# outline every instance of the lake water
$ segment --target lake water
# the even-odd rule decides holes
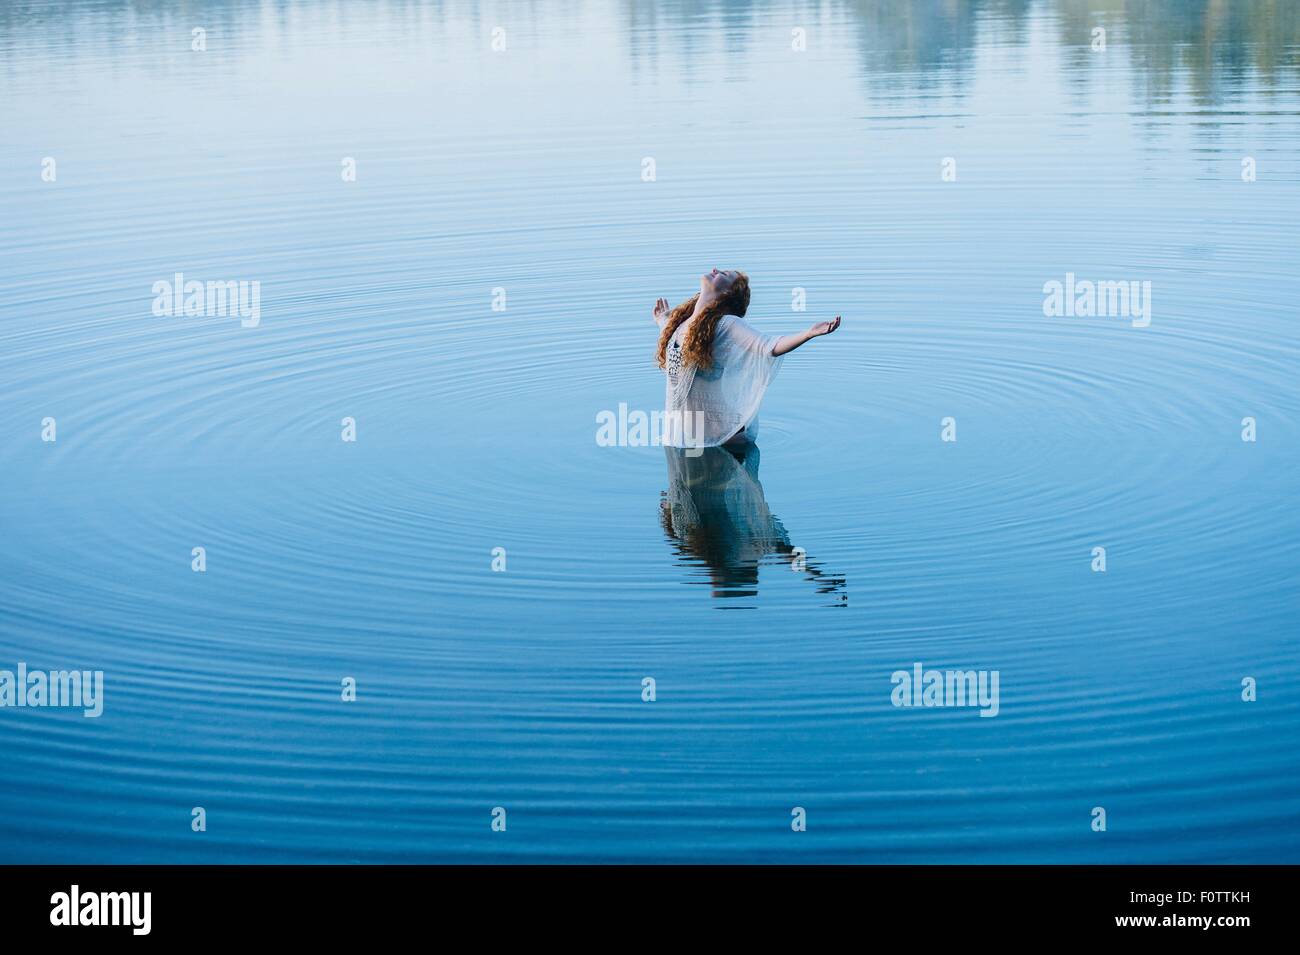
[[[0,6],[0,666],[104,671],[103,716],[56,708],[0,708],[0,859],[19,862],[580,861],[1043,862],[1300,862],[1298,597],[1300,432],[1300,4],[1254,0],[894,0],[890,2],[214,3],[190,7],[87,0]],[[663,406],[651,303],[686,298],[711,266],[750,273],[752,325],[771,334],[843,314],[842,330],[789,356],[764,403],[759,452],[675,460],[661,448],[600,445],[598,414]],[[895,707],[892,674],[917,665],[999,673],[998,716],[969,707]],[[155,314],[155,284],[187,279],[260,282],[258,319]],[[1150,281],[1149,319],[1044,314],[1045,283]]]

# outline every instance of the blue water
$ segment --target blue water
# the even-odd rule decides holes
[[[86,0],[0,6],[0,665],[104,671],[104,715],[59,708],[0,708],[0,862],[453,861],[1300,862],[1298,597],[1300,432],[1300,4],[1250,0],[968,0],[541,4],[222,2],[178,6]],[[651,303],[685,298],[711,266],[749,272],[756,328],[787,333],[842,313],[843,329],[789,356],[765,401],[758,453],[693,462],[691,491],[674,512],[664,449],[598,445],[599,412],[661,405]],[[893,706],[891,674],[915,665],[999,671],[1000,711]],[[153,315],[153,284],[179,273],[201,280],[260,281],[260,320]],[[1066,278],[1151,281],[1151,320],[1045,316],[1043,286]]]

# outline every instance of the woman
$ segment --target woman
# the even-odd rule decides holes
[[[757,435],[757,413],[763,394],[777,372],[782,357],[813,338],[834,332],[840,325],[840,316],[829,322],[818,322],[804,332],[782,336],[763,336],[742,320],[750,300],[749,278],[740,271],[715,269],[701,277],[700,293],[670,311],[665,299],[658,299],[652,313],[661,330],[656,360],[667,376],[663,444],[674,447],[696,447],[753,442]]]

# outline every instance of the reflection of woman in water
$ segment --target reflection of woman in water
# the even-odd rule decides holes
[[[796,552],[781,522],[770,512],[758,476],[759,451],[756,445],[749,443],[699,449],[666,448],[669,488],[662,498],[660,515],[663,527],[682,557],[707,566],[715,597],[753,596],[757,593],[758,567],[766,558],[781,558],[791,566],[819,584],[818,593],[835,595],[835,605],[847,605],[844,578],[827,575],[803,559],[802,552]]]
[[[749,279],[743,272],[714,270],[702,276],[699,293],[670,311],[666,301],[660,298],[652,311],[661,329],[657,353],[658,364],[667,375],[664,444],[678,447],[753,442],[757,431],[757,413],[763,394],[778,370],[781,357],[816,337],[834,332],[840,325],[839,315],[831,322],[818,322],[804,332],[781,336],[763,336],[743,321],[750,299]]]

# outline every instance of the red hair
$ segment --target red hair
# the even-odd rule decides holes
[[[745,316],[750,299],[749,281],[746,274],[737,272],[737,278],[722,296],[705,307],[685,334],[682,349],[683,364],[707,369],[712,367],[714,338],[719,321],[727,315]],[[657,347],[657,363],[660,368],[666,367],[667,347],[678,327],[692,316],[699,297],[698,293],[671,311],[663,326]]]

